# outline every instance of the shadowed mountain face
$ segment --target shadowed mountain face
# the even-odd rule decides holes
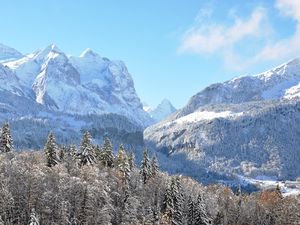
[[[299,99],[300,93],[300,60],[296,59],[276,68],[255,76],[241,77],[222,83],[211,85],[192,97],[186,106],[182,108],[165,120],[146,129],[144,133],[144,138],[150,147],[173,157],[184,154],[186,159],[184,163],[192,162],[197,164],[199,169],[203,168],[220,173],[230,174],[234,173],[251,176],[265,175],[287,179],[293,179],[300,175],[300,167],[299,163],[300,157],[300,138],[299,140],[300,129],[298,125],[300,121],[300,103]],[[197,171],[190,171],[190,175],[196,175]]]
[[[82,129],[87,129],[97,123],[98,120],[103,122],[96,129],[102,129],[101,133],[107,127],[118,133],[122,130],[130,133],[141,132],[147,126],[152,123],[152,119],[143,109],[139,97],[137,96],[132,78],[123,62],[119,61],[112,61],[106,58],[103,58],[96,53],[89,49],[85,50],[80,57],[68,56],[55,45],[50,45],[44,49],[35,52],[31,54],[23,55],[17,51],[4,45],[0,45],[0,80],[1,78],[0,90],[2,94],[0,103],[2,112],[0,115],[0,120],[10,120],[13,126],[17,123],[19,127],[23,123],[29,125],[31,121],[36,121],[32,124],[39,124],[37,130],[43,129],[42,133],[46,133],[51,129],[65,131],[64,140],[69,136],[79,137],[81,133]],[[33,136],[36,131],[33,129],[26,135]],[[56,124],[55,120],[59,124],[58,128],[54,128],[51,124]],[[27,147],[22,143],[17,141],[17,145]],[[23,135],[16,132],[16,136]],[[106,118],[110,123],[105,122]],[[99,135],[95,132],[95,136]],[[40,144],[32,146],[40,146]]]

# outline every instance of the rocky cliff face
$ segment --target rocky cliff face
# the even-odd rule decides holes
[[[68,56],[55,45],[50,45],[46,48],[27,55],[18,54],[17,51],[7,47],[10,51],[6,50],[2,55],[6,59],[0,62],[0,80],[1,78],[0,90],[2,94],[0,103],[4,112],[0,115],[0,119],[5,120],[11,120],[11,124],[28,124],[30,120],[34,121],[41,126],[37,130],[46,129],[41,133],[47,133],[49,128],[41,128],[46,124],[55,129],[51,124],[52,122],[61,124],[60,130],[66,130],[65,136],[78,136],[83,128],[88,129],[88,123],[97,123],[97,120],[102,121],[107,127],[117,129],[117,133],[122,130],[130,133],[140,132],[153,121],[143,109],[139,97],[137,96],[132,78],[123,62],[119,61],[112,61],[106,58],[102,58],[96,53],[89,49],[85,51],[80,57]],[[105,126],[99,124],[98,128],[105,129]],[[29,119],[26,123],[24,118]],[[109,121],[104,123],[105,118]],[[34,135],[34,131],[30,135]]]

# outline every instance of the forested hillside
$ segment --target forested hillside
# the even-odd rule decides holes
[[[227,225],[241,224],[246,225],[300,224],[300,196],[282,197],[280,189],[249,194],[245,194],[238,190],[234,193],[227,187],[219,185],[204,186],[190,178],[178,175],[173,177],[161,172],[155,156],[149,156],[147,150],[144,151],[143,159],[139,166],[136,165],[133,154],[120,145],[117,155],[113,155],[112,146],[109,139],[105,139],[103,146],[94,145],[88,132],[84,133],[79,150],[73,145],[59,148],[56,143],[54,134],[50,133],[43,151],[15,152],[8,124],[3,124],[1,138],[0,173],[0,224],[10,225],[15,224],[29,224],[34,225],[41,224],[80,224],[85,225],[102,224],[123,225],[127,224],[198,225],[204,224]]]

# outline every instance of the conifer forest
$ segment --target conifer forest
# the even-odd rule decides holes
[[[245,193],[239,188],[233,192],[229,187],[219,184],[213,184],[205,186],[191,178],[180,175],[171,176],[160,170],[157,158],[145,149],[141,162],[136,162],[134,154],[120,145],[117,152],[113,153],[113,145],[107,137],[101,146],[93,144],[91,135],[85,131],[80,145],[59,146],[56,142],[54,133],[50,133],[45,143],[44,149],[40,151],[25,151],[19,152],[14,149],[9,124],[5,123],[2,128],[1,137],[0,172],[0,225],[55,225],[94,225],[98,224],[111,225],[237,225],[300,225],[300,196],[295,195],[284,197],[279,187],[273,190]]]

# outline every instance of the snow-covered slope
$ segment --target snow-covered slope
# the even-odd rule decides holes
[[[8,60],[13,59],[17,59],[22,57],[23,55],[19,52],[16,50],[12,48],[7,46],[0,43],[0,61]]]
[[[300,85],[300,59],[295,59],[276,68],[255,76],[239,77],[223,83],[211,85],[191,98],[187,105],[173,114],[165,120],[148,128],[144,132],[144,137],[150,148],[163,152],[169,156],[178,159],[182,164],[192,166],[200,170],[204,168],[208,171],[225,174],[237,173],[249,176],[265,175],[294,179],[300,174],[300,139],[296,137],[300,134],[300,101],[299,97]],[[188,166],[181,166],[181,171],[197,177],[197,170],[187,170]]]
[[[254,76],[246,76],[235,78],[226,82],[211,85],[195,95],[191,98],[187,105],[176,113],[175,117],[180,117],[196,111],[201,106],[212,104],[227,104],[231,103],[236,104],[252,101],[259,101],[286,98],[290,99],[299,96],[299,90],[298,85],[300,82],[300,59],[294,59],[275,68]]]
[[[166,118],[170,115],[176,111],[176,109],[169,100],[165,99],[163,99],[161,103],[154,109],[153,110],[148,106],[145,103],[143,109],[151,116],[151,117],[156,123],[161,121]]]
[[[34,93],[35,101],[49,109],[61,112],[80,115],[113,113],[125,116],[138,125],[145,127],[151,123],[151,119],[146,112],[144,112],[139,98],[136,93],[132,78],[123,62],[119,61],[112,61],[106,58],[103,58],[88,48],[80,57],[68,56],[56,46],[52,44],[44,49],[15,60],[7,60],[2,63],[8,69],[16,76],[20,83],[31,95],[26,97],[32,98],[32,90]]]

